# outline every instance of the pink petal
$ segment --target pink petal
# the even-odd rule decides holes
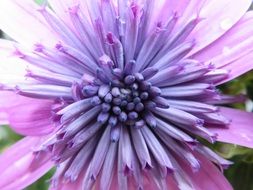
[[[200,161],[201,165],[201,167],[199,171],[194,172],[188,167],[190,166],[183,165],[183,167],[190,178],[194,184],[196,190],[233,190],[232,186],[230,184],[222,173],[223,172],[219,171],[217,167],[203,156],[197,153],[195,153],[194,156]]]
[[[178,187],[177,183],[176,183],[174,178],[173,180],[173,178],[170,174],[167,178],[167,183],[170,188],[170,190],[180,190]]]
[[[224,83],[237,77],[253,68],[252,60],[253,54],[253,36],[252,38],[253,28],[251,27],[247,27],[253,25],[253,11],[246,13],[242,19],[230,30],[226,34],[209,46],[195,55],[195,58],[201,61],[206,62],[211,62],[218,68],[219,68],[231,71],[229,77],[218,83],[220,84]]]
[[[42,43],[48,45],[52,45],[56,44],[59,40],[53,34],[50,30],[42,17],[38,12],[39,6],[34,3],[36,2],[29,0],[1,0],[0,3],[1,10],[0,15],[0,28],[5,32],[11,37],[25,46],[30,47],[36,43]]]
[[[223,67],[221,68],[226,70],[230,71],[228,77],[216,84],[217,85],[219,85],[231,80],[232,80],[253,69],[253,48],[252,51],[248,54],[239,58],[238,59],[233,61],[229,63]]]
[[[177,1],[173,0],[165,0],[165,2],[163,6],[162,13],[176,13],[179,17],[180,21],[178,22],[181,24],[187,22],[194,17],[196,17],[200,10],[207,4],[206,1],[207,0],[181,0]]]
[[[49,190],[73,190],[71,189],[77,190],[81,190],[83,189],[81,188],[86,186],[86,184],[82,182],[84,182],[85,175],[84,177],[85,172],[84,170],[75,182],[64,182],[64,180],[60,181],[57,187],[50,186]],[[144,181],[144,189],[147,190],[152,190],[157,189],[157,186],[154,181],[152,181],[148,180],[145,176]],[[170,174],[167,178],[167,186],[171,188],[168,189],[173,190],[179,190],[175,181],[171,175]],[[119,190],[118,185],[117,178],[116,175],[113,179],[110,189],[111,190]],[[136,184],[136,183],[133,178],[134,177],[129,177],[128,180],[128,189],[130,190],[135,188],[137,187],[132,184]],[[93,189],[95,190],[99,190],[101,189],[99,183],[97,183]]]
[[[7,114],[9,123],[14,131],[22,135],[35,136],[45,135],[48,134],[54,130],[52,123],[51,117],[52,117],[51,111],[52,101],[34,99],[20,96],[12,92],[0,92],[0,109],[5,111],[1,113]]]
[[[221,107],[223,108],[220,109],[222,115],[223,115],[229,119],[231,119],[231,123],[227,129],[225,128],[210,128],[209,130],[214,133],[218,134],[217,139],[218,137],[218,141],[235,144],[248,147],[253,148],[253,125],[252,127],[253,119],[253,113],[251,113],[234,109]]]
[[[11,41],[0,39],[0,86],[1,88],[1,84],[8,84],[12,83],[13,84],[19,82],[25,81],[25,74],[27,73],[26,68],[27,70],[27,63],[21,59],[14,55],[16,50],[16,43]]]
[[[240,46],[245,47],[244,44],[246,45],[246,40],[251,39],[253,30],[253,28],[247,26],[251,26],[253,23],[253,11],[248,11],[239,21],[239,22],[234,25],[227,33],[217,40],[204,49],[203,49],[196,54],[195,53],[194,58],[200,61],[210,61],[210,58],[217,60],[215,63],[217,67],[219,67],[227,63],[226,61],[225,63],[220,61],[218,63],[217,56],[218,58],[225,57],[223,56],[228,57],[228,52],[225,52],[236,46]],[[238,51],[237,54],[242,54],[243,51]]]
[[[201,166],[198,171],[193,171],[191,167],[183,160],[179,157],[177,160],[179,164],[182,168],[185,173],[189,178],[189,180],[192,184],[194,188],[192,189],[197,190],[233,190],[233,189],[230,184],[222,173],[222,172],[218,170],[218,167],[217,167],[205,157],[197,152],[193,152],[193,153],[196,158],[200,162]]]
[[[216,0],[211,1],[205,1],[205,3],[200,11],[195,13],[196,14],[198,13],[199,17],[203,19],[196,28],[192,34],[193,35],[189,38],[196,39],[196,45],[194,49],[191,53],[191,55],[199,51],[216,40],[229,30],[235,23],[239,21],[241,17],[245,14],[252,2],[251,0],[234,1],[228,0],[222,0],[224,1]],[[195,2],[199,2],[198,0],[194,0]]]
[[[191,0],[182,0],[178,1],[172,0],[165,0],[163,4],[163,8],[164,12],[167,12],[171,14],[171,13],[176,12],[180,15],[182,15],[185,10],[187,7],[191,2]]]
[[[49,188],[49,190],[73,190],[71,189],[76,190],[82,190],[83,181],[85,176],[84,176],[86,172],[86,169],[84,169],[84,170],[79,176],[76,181],[72,182],[68,181],[68,182],[63,179],[63,177],[59,177],[57,180],[57,184],[55,187],[53,183],[52,182]],[[62,166],[64,167],[66,166],[63,166],[65,163]],[[57,175],[57,172],[56,173]]]
[[[69,8],[71,8],[78,5],[80,1],[81,0],[63,0],[65,1],[57,0],[48,0],[49,3],[52,8],[61,19],[68,24],[72,25],[72,23],[69,12]]]
[[[180,23],[177,27],[182,27],[182,24],[189,20],[192,16],[197,14],[197,13],[201,8],[205,1],[206,0],[177,0],[179,1],[171,0],[161,0],[157,1],[153,0],[149,2],[153,2],[151,12],[148,14],[151,14],[150,19],[151,19],[150,23],[155,23],[159,22],[166,23],[171,16],[175,14],[180,17]],[[140,0],[139,3],[142,4],[142,0]],[[150,29],[149,27],[149,33],[151,28]]]
[[[26,187],[35,181],[43,175],[52,168],[53,164],[54,163],[50,162],[48,156],[46,155],[40,160],[36,159],[31,149],[39,143],[41,139],[39,138],[34,138],[26,137],[5,151],[0,157],[0,163],[2,163],[0,167],[1,172],[0,175],[1,179],[0,184],[0,189],[10,190],[15,189],[22,189]]]

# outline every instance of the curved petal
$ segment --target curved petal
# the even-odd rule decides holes
[[[49,161],[49,157],[46,155],[43,156],[43,159],[36,159],[36,157],[32,152],[31,148],[37,145],[42,140],[39,138],[34,138],[26,137],[6,150],[0,157],[0,163],[2,163],[0,167],[1,172],[0,175],[1,179],[0,184],[0,189],[10,190],[13,189],[22,189],[26,187],[35,181],[43,175],[53,167],[53,163]]]
[[[194,56],[197,60],[205,62],[212,62],[217,68],[222,69],[229,70],[230,72],[229,76],[217,84],[221,84],[233,79],[250,70],[253,69],[253,64],[252,60],[253,54],[253,37],[252,35],[253,31],[253,27],[247,27],[253,25],[253,11],[251,11],[246,13],[240,21],[230,30],[226,34],[209,46],[198,53]]]
[[[193,187],[194,190],[233,190],[232,186],[230,184],[222,173],[222,172],[217,169],[219,168],[215,166],[215,164],[210,161],[204,156],[196,152],[192,152],[195,158],[199,161],[200,165],[200,167],[198,170],[194,170],[193,172],[192,168],[181,158],[178,158],[177,160],[182,169],[185,176],[191,183]]]
[[[26,68],[27,70],[27,63],[21,59],[18,58],[18,55],[14,55],[18,53],[17,50],[16,43],[11,41],[7,40],[0,39],[0,87],[1,89],[1,84],[6,84],[20,82],[25,81],[25,74],[27,73]]]
[[[57,172],[59,169],[59,171],[63,168],[65,168],[65,164],[67,163],[63,163],[62,166],[61,164],[55,174],[56,176],[56,180],[58,181],[52,181],[54,182],[50,184],[49,190],[73,190],[71,189],[78,190],[82,190],[82,183],[84,179],[84,176],[86,172],[85,168],[84,170],[79,176],[76,181],[73,182],[69,181],[65,181],[62,176],[57,176]],[[54,177],[53,178],[54,180]]]
[[[183,14],[184,11],[191,2],[191,0],[181,0],[177,1],[173,0],[165,0],[163,4],[162,3],[163,7],[163,12],[167,12],[171,13],[176,12],[180,15]]]
[[[36,100],[20,96],[12,92],[1,91],[1,87],[15,86],[20,83],[25,83],[32,82],[27,80],[25,76],[27,72],[27,63],[20,59],[16,56],[12,55],[15,50],[15,43],[10,41],[4,40],[0,40],[0,98],[0,114],[2,118],[0,122],[2,124],[6,124],[7,122],[12,125],[13,129],[17,132],[23,135],[42,135],[50,133],[53,129],[53,128],[50,122],[52,102],[48,101]]]
[[[217,133],[217,140],[223,142],[235,144],[248,147],[253,148],[253,125],[252,127],[253,119],[253,113],[251,113],[234,109],[221,107],[223,108],[220,109],[222,115],[223,115],[229,119],[231,119],[231,123],[228,128],[214,128],[216,127],[209,128],[209,130],[215,133]]]
[[[167,179],[167,183],[170,188],[170,190],[180,190],[174,178],[170,175],[168,175]]]
[[[201,10],[197,13],[203,20],[198,24],[196,28],[191,35],[190,38],[196,40],[196,45],[191,53],[193,54],[199,51],[207,46],[216,40],[224,34],[236,23],[237,23],[246,12],[250,6],[252,2],[251,0],[244,0],[240,1],[226,0],[221,1],[219,0],[214,0],[210,1],[206,1]],[[198,1],[199,0],[193,0]]]
[[[151,23],[156,22],[166,22],[170,15],[177,13],[177,15],[182,16],[182,15],[189,4],[193,2],[190,0],[182,0],[178,1],[172,0],[161,0],[159,1],[154,3],[153,6],[154,6],[153,11],[151,17]],[[159,10],[161,11],[156,11]],[[147,3],[147,0],[146,1]]]
[[[42,43],[46,45],[54,45],[59,41],[52,31],[51,32],[47,25],[45,21],[39,13],[38,10],[40,7],[36,5],[34,1],[28,0],[1,0],[0,3],[1,10],[0,15],[0,28],[5,32],[11,37],[25,46],[30,47],[37,43]]]
[[[12,92],[0,92],[0,111],[3,110],[6,117],[7,114],[9,123],[12,129],[18,133],[24,135],[33,136],[37,136],[44,135],[48,134],[54,130],[52,123],[52,116],[51,109],[53,102],[45,100],[40,100],[24,97],[16,94]]]
[[[227,59],[228,55],[229,55],[233,52],[228,53],[228,50],[230,50],[236,46],[242,47],[243,49],[242,51],[236,51],[235,53],[239,54],[243,54],[243,50],[246,50],[248,43],[246,43],[252,36],[253,28],[248,26],[253,25],[253,11],[248,11],[239,21],[239,22],[234,25],[227,33],[211,44],[194,55],[194,58],[200,61],[211,61],[214,59],[217,61],[214,62],[217,67],[220,67],[228,62],[227,60],[222,61],[216,60],[218,59],[216,58],[226,57],[223,59]],[[209,59],[212,58],[211,60]]]
[[[218,85],[219,85],[231,80],[232,80],[241,75],[253,69],[253,50],[252,48],[251,52],[246,55],[239,58],[229,63],[223,67],[221,68],[224,69],[225,69],[229,71],[229,73],[228,77],[223,80],[215,84]],[[253,41],[252,42],[253,44]]]
[[[199,171],[194,172],[187,166],[184,167],[186,172],[190,178],[192,182],[193,182],[196,189],[197,190],[204,190],[202,189],[209,190],[233,190],[232,186],[230,184],[222,173],[223,172],[219,171],[217,167],[202,155],[201,155],[198,153],[194,153],[194,156],[200,161],[201,165]]]
[[[49,3],[53,10],[55,11],[59,18],[60,18],[68,24],[72,25],[72,22],[70,18],[69,9],[70,8],[79,4],[80,0],[63,0],[65,1],[57,0],[48,0]]]
[[[83,169],[83,170],[80,174],[76,180],[77,181],[71,182],[73,181],[67,181],[64,179],[63,178],[61,171],[65,169],[64,168],[69,164],[66,162],[64,163],[62,163],[58,168],[52,179],[52,183],[50,185],[49,190],[67,190],[71,189],[80,190],[84,189],[83,187],[83,183],[85,176],[85,174],[87,170],[87,168]]]

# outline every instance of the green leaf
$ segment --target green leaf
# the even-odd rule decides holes
[[[253,163],[249,163],[241,161],[240,162],[240,158],[244,158],[240,156],[233,159],[233,160],[235,164],[231,166],[228,170],[225,171],[225,175],[228,179],[234,188],[234,190],[253,190]]]

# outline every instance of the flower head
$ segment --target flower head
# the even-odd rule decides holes
[[[18,42],[0,40],[1,60],[0,71],[1,97],[0,108],[12,127],[16,132],[27,136],[0,157],[0,162],[9,164],[1,166],[1,189],[22,189],[34,181],[55,165],[57,169],[51,181],[51,189],[179,189],[183,190],[198,189],[232,189],[214,164],[218,165],[220,170],[232,164],[201,143],[200,139],[213,143],[218,140],[253,147],[250,125],[253,119],[252,114],[220,106],[219,105],[245,101],[244,97],[240,95],[236,96],[224,95],[217,89],[217,85],[222,84],[252,69],[253,63],[249,61],[253,55],[252,38],[248,39],[253,33],[252,28],[245,28],[253,22],[253,12],[245,13],[250,5],[251,0],[235,1],[170,1],[138,0],[134,1],[88,0],[49,1],[51,9],[46,5],[40,7],[27,0],[2,0],[0,6],[6,8],[0,16],[0,27]],[[14,23],[10,24],[9,19],[13,19]],[[10,183],[16,176],[18,179]]]

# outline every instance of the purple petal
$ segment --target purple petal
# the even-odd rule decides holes
[[[31,184],[43,175],[52,168],[53,164],[45,154],[43,159],[38,160],[31,150],[31,148],[39,144],[41,140],[40,138],[34,138],[26,137],[8,149],[1,155],[0,160],[1,163],[6,163],[1,165],[0,169],[2,170],[0,175],[2,179],[0,183],[0,189],[22,189],[26,187]]]
[[[11,37],[25,46],[32,47],[35,43],[42,42],[47,45],[53,45],[57,43],[59,39],[56,35],[53,34],[46,23],[44,19],[40,16],[38,11],[39,7],[36,3],[32,1],[22,0],[16,0],[12,1],[4,0],[0,2],[0,6],[6,8],[1,11],[0,15],[0,28],[7,33]],[[17,23],[14,25],[10,23]]]
[[[234,189],[232,187],[224,176],[218,169],[216,166],[203,156],[198,153],[194,153],[194,156],[200,161],[201,165],[200,169],[196,172],[192,171],[182,160],[179,160],[180,165],[184,168],[184,170],[187,174],[193,183],[196,190],[204,190],[202,189],[209,190],[230,190]]]
[[[151,163],[151,158],[148,149],[147,145],[143,136],[140,130],[138,129],[133,129],[131,126],[131,133],[134,146],[136,153],[141,164],[142,169],[146,169],[144,168],[152,166]]]
[[[40,100],[23,97],[11,92],[1,92],[0,95],[1,97],[0,104],[6,116],[8,116],[8,120],[13,130],[20,134],[32,136],[39,136],[48,134],[54,130],[52,122],[53,122],[52,108],[53,102],[46,100]]]
[[[221,107],[220,109],[220,113],[224,116],[229,119],[231,119],[231,123],[228,126],[228,128],[215,128],[215,126],[209,128],[210,131],[218,134],[217,139],[219,141],[235,144],[248,147],[253,148],[253,129],[252,125],[253,119],[253,114],[243,111],[236,110],[234,109]]]
[[[202,49],[216,40],[221,36],[227,32],[245,13],[248,9],[252,2],[251,0],[235,1],[225,0],[223,1],[215,0],[211,2],[206,1],[199,13],[196,11],[200,18],[205,18],[199,24],[199,25],[196,29],[192,34],[190,38],[199,39],[196,41],[196,45],[192,53],[196,52]],[[193,2],[199,3],[199,1],[195,0]]]

